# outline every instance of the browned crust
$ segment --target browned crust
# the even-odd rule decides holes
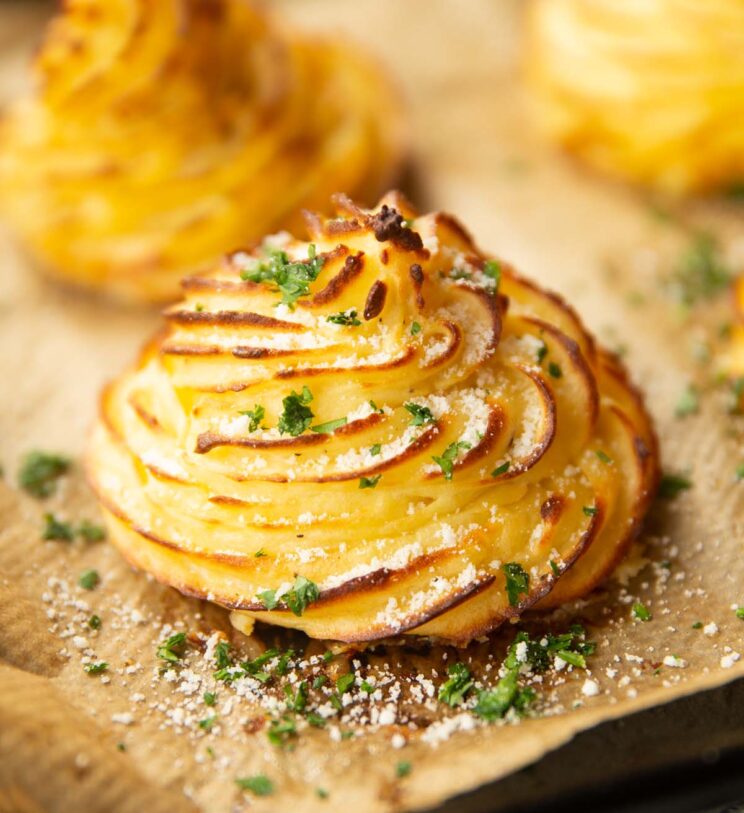
[[[248,311],[216,311],[173,310],[165,312],[164,316],[168,322],[192,326],[247,326],[264,329],[300,332],[304,332],[308,329],[303,325]]]
[[[590,406],[590,423],[592,427],[596,425],[599,413],[599,396],[597,380],[589,363],[583,354],[577,342],[569,337],[559,329],[552,325],[539,319],[531,317],[524,317],[524,321],[535,326],[541,331],[547,333],[558,343],[563,347],[577,370],[586,383],[589,394]]]
[[[352,372],[359,372],[379,370],[394,369],[403,366],[414,356],[415,352],[414,348],[408,347],[401,356],[393,359],[391,361],[373,365],[357,365],[348,367],[332,368],[297,368],[280,371],[276,373],[276,378],[285,379],[308,377],[327,374],[348,374]]]
[[[387,287],[385,283],[377,279],[371,287],[366,298],[363,314],[365,320],[369,321],[377,317],[383,310],[387,294]]]
[[[452,358],[461,346],[462,342],[462,334],[460,328],[456,324],[449,321],[443,321],[442,324],[448,331],[450,335],[450,340],[445,351],[440,355],[430,361],[426,362],[422,365],[424,369],[431,369],[444,364]]]
[[[554,442],[557,428],[557,409],[553,395],[544,378],[541,374],[529,368],[518,365],[519,369],[534,382],[545,405],[545,413],[547,417],[547,430],[543,433],[541,442],[535,447],[528,457],[521,460],[512,461],[509,469],[494,479],[499,480],[507,480],[518,476],[532,468],[542,459]]]
[[[136,397],[135,393],[131,393],[127,399],[127,402],[137,415],[142,422],[154,431],[163,431],[162,426],[156,416],[149,412],[139,401]]]
[[[364,267],[364,255],[362,251],[354,255],[348,255],[339,273],[331,279],[326,286],[307,301],[298,301],[300,307],[309,308],[327,304],[338,298],[343,291],[362,271]]]
[[[459,635],[452,639],[446,639],[457,646],[464,645],[476,638],[489,634],[510,619],[517,619],[526,611],[550,593],[560,577],[555,575],[551,572],[542,575],[535,588],[530,590],[529,594],[516,605],[505,608],[503,612],[494,616],[486,622],[466,629]],[[598,500],[596,505],[597,513],[591,517],[588,528],[572,551],[570,557],[564,559],[559,566],[560,576],[573,567],[597,536],[604,520],[605,510],[604,504]]]
[[[504,414],[500,407],[494,405],[490,411],[486,429],[480,442],[466,453],[461,459],[453,464],[453,473],[461,470],[471,465],[486,456],[490,451],[495,441],[502,432],[504,424]],[[434,471],[426,474],[426,479],[439,478],[444,476],[443,471]]]
[[[555,526],[558,522],[564,511],[565,507],[565,501],[564,497],[558,494],[553,494],[544,501],[540,508],[540,515],[543,521]]]

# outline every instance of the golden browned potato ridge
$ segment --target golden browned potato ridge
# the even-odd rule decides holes
[[[528,33],[528,73],[536,92],[538,119],[551,136],[604,172],[673,194],[710,193],[726,189],[744,181],[744,2],[736,0],[533,0]]]
[[[255,619],[302,630],[314,637],[357,643],[405,634],[465,643],[533,607],[550,607],[588,593],[612,571],[636,533],[656,485],[657,455],[654,433],[642,403],[616,359],[596,346],[573,311],[559,298],[524,280],[502,261],[486,259],[457,221],[442,212],[418,216],[398,194],[390,194],[373,210],[363,210],[344,197],[337,197],[338,217],[307,216],[309,244],[279,233],[251,252],[235,252],[208,274],[184,280],[185,299],[165,312],[166,327],[146,348],[135,366],[106,389],[89,453],[89,475],[104,507],[112,538],[130,562],[186,593],[235,609],[234,622],[246,630]],[[300,291],[275,271],[292,263],[310,279]]]
[[[68,0],[50,26],[36,62],[37,88],[19,102],[0,126],[0,206],[37,263],[57,277],[125,300],[175,300],[182,275],[212,268],[226,248],[248,244],[275,230],[296,227],[299,208],[325,206],[331,193],[343,188],[371,203],[388,187],[400,162],[404,138],[398,99],[378,67],[345,44],[295,34],[245,0]]]

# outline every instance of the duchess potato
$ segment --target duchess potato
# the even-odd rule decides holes
[[[529,15],[527,61],[528,74],[535,92],[537,119],[549,136],[603,172],[672,194],[717,193],[744,181],[744,2],[735,0],[534,0]]]
[[[275,236],[251,251],[237,251],[204,275],[184,280],[184,299],[166,311],[166,326],[146,348],[135,365],[105,391],[87,465],[115,543],[132,563],[187,594],[208,598],[232,610],[235,625],[247,631],[256,619],[301,630],[314,637],[359,643],[399,635],[436,638],[463,644],[534,607],[550,607],[583,596],[610,574],[637,532],[655,489],[658,451],[650,419],[618,360],[597,346],[569,306],[478,250],[458,222],[441,212],[420,216],[395,193],[369,211],[339,197],[336,218],[307,215],[310,242]]]
[[[399,165],[404,141],[398,99],[378,67],[348,46],[328,40],[298,36],[245,0],[69,0],[51,24],[36,60],[36,89],[20,100],[0,126],[0,205],[37,264],[60,279],[124,299],[145,301],[175,298],[181,276],[211,267],[225,250],[254,241],[266,233],[297,225],[297,212],[303,207],[322,207],[332,192],[343,189],[371,201],[385,188]]]

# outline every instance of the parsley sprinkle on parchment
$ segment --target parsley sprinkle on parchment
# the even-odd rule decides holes
[[[20,487],[33,496],[39,498],[45,498],[52,495],[56,489],[57,480],[68,471],[71,465],[71,460],[65,456],[39,451],[32,451],[26,455],[22,462],[18,475],[18,482]]]
[[[247,790],[259,797],[271,796],[274,792],[274,785],[272,781],[264,775],[260,774],[254,776],[238,778],[235,781],[238,787],[243,790]]]

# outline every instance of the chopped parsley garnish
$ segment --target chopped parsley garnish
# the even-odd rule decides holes
[[[420,324],[416,321],[414,321],[411,326],[410,333],[414,336],[418,335],[421,332],[422,328]]]
[[[498,682],[493,689],[481,691],[478,695],[477,703],[473,711],[476,716],[489,722],[503,718],[510,709],[514,707],[519,711],[524,711],[529,704],[535,697],[535,691],[528,687],[520,689],[518,685],[519,673],[519,666],[510,669]]]
[[[327,722],[325,718],[318,714],[314,712],[309,712],[304,716],[309,725],[316,728],[325,728]]]
[[[212,715],[199,721],[198,725],[201,729],[206,731],[210,731],[218,719],[216,715]]]
[[[551,570],[556,577],[560,576],[561,572],[559,567],[557,563],[553,560],[551,560],[553,559],[549,560],[549,565],[551,569]]]
[[[696,388],[689,384],[680,397],[675,408],[675,417],[681,418],[696,414],[699,410],[699,397]]]
[[[348,673],[339,677],[336,681],[336,687],[339,695],[342,695],[349,691],[354,686],[355,677],[353,673]]]
[[[303,576],[298,575],[295,580],[293,587],[285,594],[284,599],[290,610],[297,616],[301,616],[308,605],[318,600],[320,596],[320,591],[317,585]]]
[[[690,306],[701,300],[710,299],[727,288],[733,273],[724,263],[720,252],[720,248],[714,236],[706,232],[699,232],[693,236],[690,246],[680,260],[677,268],[669,281],[669,286],[674,297],[684,305]]]
[[[330,315],[326,318],[328,322],[344,326],[359,326],[363,323],[357,317],[357,309],[352,309],[347,312],[340,312],[336,314]]]
[[[323,654],[322,659],[324,663],[328,663],[333,660],[335,656],[333,651],[331,650],[326,650]]]
[[[79,586],[87,590],[92,590],[100,583],[100,577],[98,573],[95,569],[87,569],[80,574],[78,581]]]
[[[587,516],[595,516],[598,512],[598,508],[595,506],[583,506],[582,509],[583,513]]]
[[[217,696],[216,693],[206,691],[203,695],[203,700],[205,704],[209,707],[213,707],[216,703]]]
[[[255,432],[258,428],[265,415],[265,409],[262,405],[255,404],[253,410],[242,410],[239,414],[249,418],[248,432]]]
[[[484,275],[490,278],[494,282],[495,288],[498,288],[501,278],[501,266],[496,260],[487,260],[484,264],[483,271]]]
[[[662,475],[659,485],[658,496],[664,499],[674,499],[681,493],[692,487],[692,481],[685,475],[670,473],[666,473]]]
[[[287,651],[281,654],[275,668],[276,674],[282,676],[286,675],[289,670],[289,665],[291,660],[294,655],[294,650],[288,649]]]
[[[293,392],[283,399],[283,411],[279,419],[278,428],[280,434],[289,434],[294,437],[301,435],[311,424],[314,414],[307,405],[314,399],[308,387],[304,386],[301,393]]]
[[[328,679],[326,675],[319,675],[314,678],[312,685],[312,689],[316,689],[320,688],[326,684]]]
[[[462,703],[468,693],[474,687],[474,682],[470,671],[464,663],[457,662],[450,665],[448,669],[449,678],[445,682],[440,688],[438,695],[438,700],[448,705],[453,707]]]
[[[177,663],[184,657],[186,646],[186,633],[180,632],[172,635],[159,645],[156,653],[158,658],[170,663]]]
[[[577,668],[586,668],[586,663],[584,655],[581,653],[575,652],[571,650],[559,650],[556,654],[556,656],[565,662]]]
[[[702,621],[697,621],[691,625],[692,630],[693,629],[702,629],[704,625]]]
[[[735,612],[736,617],[739,619],[744,620],[744,607],[738,607]]]
[[[477,697],[477,703],[473,711],[476,716],[489,722],[503,718],[513,706],[519,711],[523,711],[534,698],[534,691],[528,688],[520,689],[518,683],[521,664],[525,661],[524,657],[518,657],[520,643],[527,646],[528,660],[530,650],[540,646],[538,643],[531,641],[526,633],[520,632],[515,638],[508,650],[504,665],[506,673],[492,689],[480,691]],[[547,666],[547,658],[543,657],[546,666],[542,668],[542,660],[532,665],[539,671]]]
[[[373,694],[375,691],[375,687],[368,682],[369,681],[363,680],[360,686],[360,689],[367,694]]]
[[[375,444],[369,448],[369,451],[372,456],[376,456],[380,455],[382,449],[382,445],[380,444]]]
[[[471,448],[471,444],[463,441],[457,441],[449,445],[445,450],[441,456],[432,456],[432,458],[439,466],[446,480],[452,480],[454,463],[458,455],[461,450],[465,451]]]
[[[295,721],[286,716],[280,719],[273,719],[267,733],[267,737],[272,744],[283,748],[291,738],[295,737],[297,733]]]
[[[396,776],[399,778],[405,778],[411,773],[412,767],[411,763],[407,761],[399,761],[396,766]]]
[[[325,800],[329,798],[329,792],[325,789],[321,787],[317,787],[315,791],[316,796],[321,800]]]
[[[332,433],[337,429],[347,424],[349,420],[345,417],[319,424],[311,427],[311,431],[320,434],[328,434]]]
[[[538,348],[536,356],[538,365],[542,363],[542,362],[548,354],[548,348],[545,342],[543,340],[539,348]]]
[[[381,478],[381,474],[379,474],[369,477],[361,477],[359,481],[359,489],[374,489],[378,483]]]
[[[303,712],[307,704],[308,697],[307,684],[304,680],[298,684],[295,693],[290,686],[285,686],[285,694],[287,698],[287,705],[288,709],[294,712],[299,713]]]
[[[274,785],[272,781],[264,775],[260,774],[256,776],[236,778],[235,782],[240,789],[250,791],[255,795],[259,797],[271,796],[274,792]]]
[[[262,558],[267,556],[266,552],[261,548],[262,549],[260,549],[254,553],[254,558]]]
[[[375,413],[381,414],[385,411],[382,408],[378,407],[376,403],[372,400],[368,400],[369,407],[373,409]]]
[[[88,620],[88,626],[92,629],[97,630],[101,628],[102,622],[101,617],[93,613]]]
[[[651,613],[645,605],[639,602],[635,602],[632,607],[632,616],[636,619],[640,621],[645,622],[650,621],[652,617]]]
[[[232,659],[230,653],[231,648],[229,642],[223,640],[219,640],[214,649],[214,658],[217,669],[224,669],[230,667],[232,664]]]
[[[310,293],[310,283],[316,280],[324,264],[324,258],[316,255],[316,248],[314,244],[309,244],[307,261],[291,261],[285,251],[277,250],[270,250],[267,261],[260,262],[252,268],[241,270],[241,279],[258,283],[273,283],[282,296],[281,303],[293,308],[298,299]]]
[[[562,376],[562,371],[560,365],[555,362],[551,361],[548,365],[548,371],[551,377],[559,380]]]
[[[68,541],[72,541],[74,537],[73,527],[70,523],[59,520],[51,513],[44,514],[45,525],[42,537],[45,540]]]
[[[506,460],[505,462],[496,467],[491,473],[491,477],[497,477],[508,472],[510,468],[511,462]]]
[[[40,451],[32,451],[26,455],[22,462],[18,475],[18,482],[21,488],[33,496],[39,498],[44,498],[53,494],[56,489],[57,480],[69,470],[72,461],[68,458],[57,454],[52,454]]]
[[[605,452],[601,450],[597,450],[596,455],[600,461],[604,463],[609,465],[613,462],[612,458],[605,453]]]
[[[97,542],[102,541],[105,537],[106,533],[104,528],[87,520],[83,520],[78,527],[77,532],[78,535],[88,542]]]
[[[88,663],[84,665],[84,671],[90,675],[96,675],[104,673],[108,668],[108,663],[104,661],[98,661],[100,662]]]
[[[526,595],[529,591],[529,574],[522,567],[519,563],[513,562],[503,564],[502,569],[504,573],[506,582],[506,589],[510,606],[517,606],[519,603],[519,596],[523,594]]]
[[[429,408],[412,402],[408,402],[404,404],[404,408],[411,414],[412,418],[409,425],[416,426],[421,426],[430,423],[434,423],[437,421]]]
[[[261,592],[257,594],[257,597],[264,607],[269,611],[275,609],[278,603],[276,596],[276,591],[270,589]]]

